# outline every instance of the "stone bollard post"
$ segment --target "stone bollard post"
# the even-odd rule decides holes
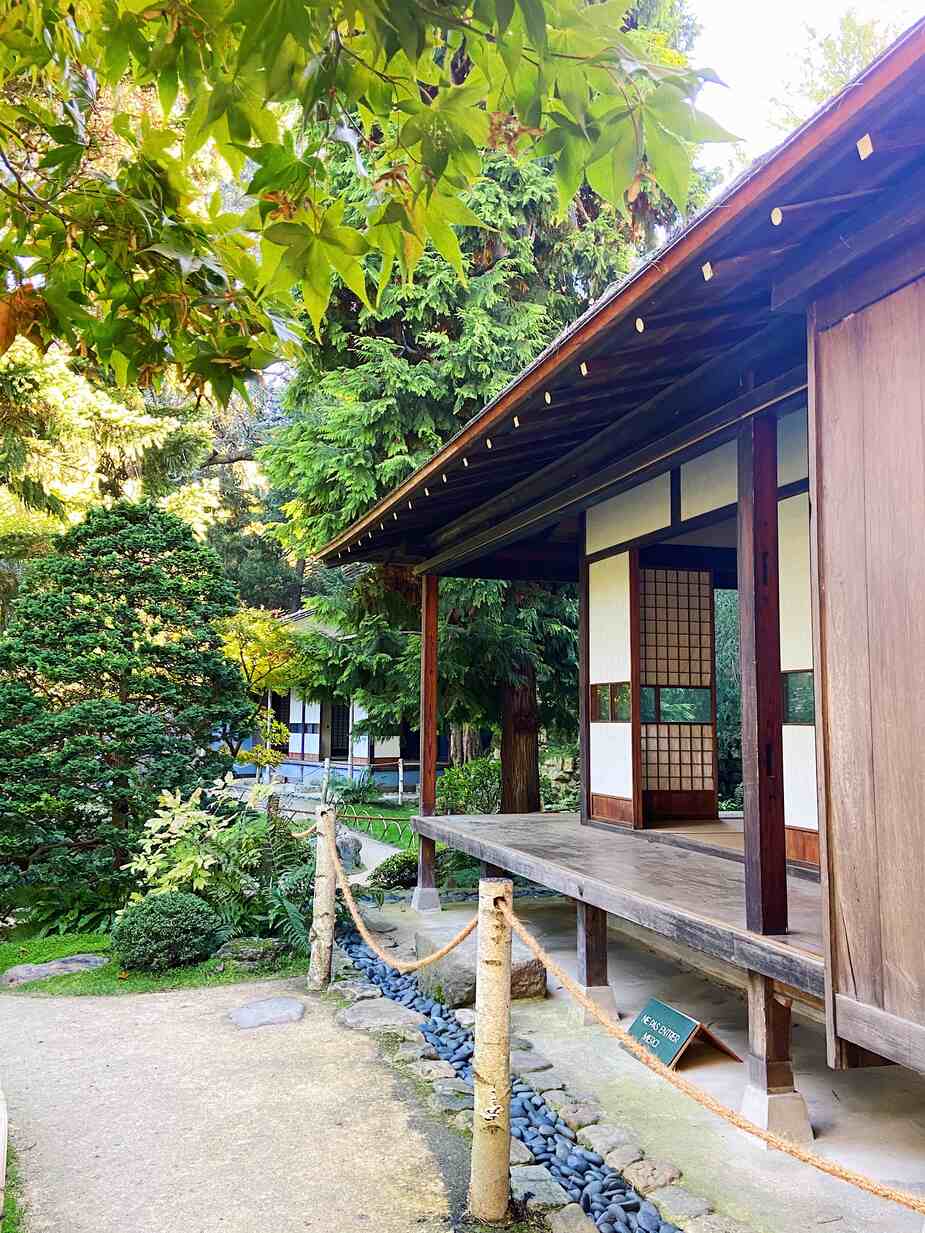
[[[329,804],[319,804],[316,808],[316,819],[318,830],[315,853],[316,865],[313,905],[313,916],[310,934],[311,950],[307,985],[309,990],[318,991],[326,988],[330,983],[336,907],[336,879],[328,844],[328,836],[336,844],[335,827],[335,807]]]
[[[506,1222],[510,1196],[509,1164],[510,1160],[510,1082],[511,928],[496,906],[500,902],[512,906],[512,882],[507,879],[486,879],[479,882],[475,1045],[473,1058],[474,1104],[469,1204],[472,1216],[488,1224]]]

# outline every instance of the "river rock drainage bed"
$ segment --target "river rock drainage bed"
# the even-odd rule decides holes
[[[545,1213],[553,1230],[571,1233],[680,1233],[679,1220],[688,1233],[747,1233],[743,1225],[712,1213],[709,1204],[677,1184],[681,1173],[669,1164],[646,1157],[629,1129],[604,1122],[604,1109],[590,1096],[572,1090],[526,1040],[512,1040],[512,1193],[529,1211]],[[430,1105],[436,1111],[456,1115],[460,1128],[471,1129],[474,1011],[454,1011],[435,999],[421,995],[415,975],[401,975],[377,958],[353,929],[337,937],[341,948],[369,983],[407,1012],[396,1025],[408,1042],[399,1047],[398,1059],[411,1063],[416,1075],[434,1085]],[[387,1015],[374,1015],[367,999],[374,990],[349,977],[331,986],[356,1004],[338,1016],[344,1026],[388,1031]],[[426,1043],[414,1044],[418,1031]]]

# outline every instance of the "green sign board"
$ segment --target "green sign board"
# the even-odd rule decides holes
[[[628,1029],[629,1033],[669,1068],[674,1068],[690,1043],[699,1037],[738,1061],[738,1056],[697,1020],[654,998],[649,1000]]]

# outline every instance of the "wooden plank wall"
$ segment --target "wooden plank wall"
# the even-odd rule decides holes
[[[925,893],[925,763],[922,752],[925,710],[925,286],[924,279],[811,336],[815,365],[811,410],[814,540],[818,577],[815,599],[819,667],[817,725],[820,754],[821,815],[825,826],[823,874],[829,905],[831,1063],[836,1066],[845,1039],[925,1071],[925,970],[920,922]],[[909,1027],[897,1035],[895,1020]]]

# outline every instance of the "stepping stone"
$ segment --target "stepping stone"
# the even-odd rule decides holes
[[[668,1162],[647,1158],[627,1167],[624,1171],[624,1176],[638,1193],[646,1196],[652,1191],[672,1185],[680,1180],[681,1172]]]
[[[425,1016],[418,1012],[402,1006],[384,997],[377,999],[359,1002],[338,1012],[335,1018],[341,1026],[355,1030],[373,1033],[398,1033],[415,1028],[425,1022]]]
[[[515,1200],[525,1203],[528,1211],[541,1212],[552,1211],[566,1207],[570,1202],[569,1196],[543,1165],[525,1165],[511,1167],[511,1192]]]
[[[456,1128],[468,1134],[472,1135],[473,1112],[470,1110],[464,1110],[456,1114],[452,1120]]]
[[[110,960],[109,956],[96,954],[78,954],[42,963],[25,963],[8,968],[0,976],[0,986],[11,987],[23,983],[56,975],[72,974],[97,968],[106,965]]]
[[[234,1010],[228,1012],[228,1016],[237,1027],[244,1030],[296,1022],[303,1018],[305,1010],[304,1004],[300,999],[289,997],[273,997],[249,1002]]]
[[[477,936],[472,934],[447,955],[419,972],[418,985],[423,996],[432,997],[451,1007],[471,1006],[475,1000],[477,956]],[[519,939],[513,938],[511,972],[511,997],[515,999],[545,997],[546,989],[546,974],[543,966]],[[441,948],[454,936],[455,930],[451,928],[433,928],[416,932],[415,947],[418,959],[425,958]]]
[[[596,1227],[578,1203],[571,1203],[548,1217],[548,1225],[551,1233],[595,1233]]]
[[[680,1225],[694,1218],[709,1214],[712,1210],[711,1205],[699,1196],[694,1195],[681,1185],[671,1185],[649,1192],[648,1199],[657,1206],[663,1219],[673,1224]]]
[[[597,1123],[588,1125],[577,1132],[577,1139],[578,1143],[601,1155],[605,1156],[615,1149],[631,1146],[639,1147],[632,1132],[623,1127],[606,1123]],[[643,1154],[641,1150],[634,1159],[639,1160]]]
[[[534,1047],[532,1042],[524,1037],[512,1036],[509,1041],[510,1049],[513,1050],[526,1052],[531,1051]]]

